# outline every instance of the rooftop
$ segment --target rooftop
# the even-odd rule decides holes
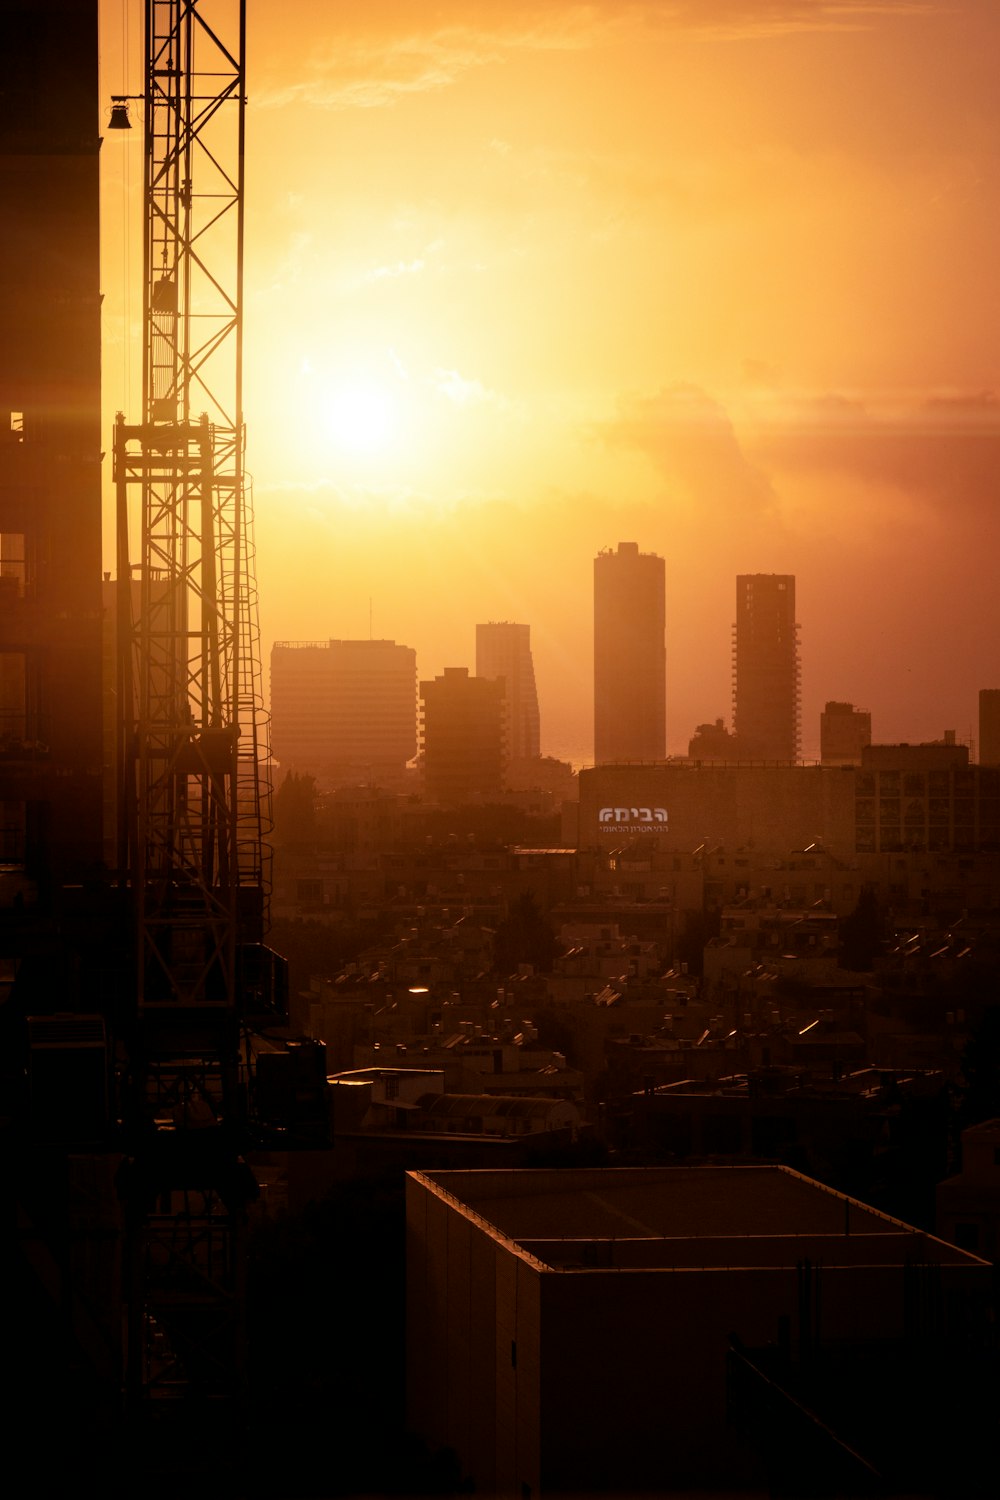
[[[429,1172],[416,1176],[520,1252],[551,1269],[670,1269],[686,1266],[795,1265],[803,1256],[827,1264],[978,1263],[977,1258],[781,1165]]]

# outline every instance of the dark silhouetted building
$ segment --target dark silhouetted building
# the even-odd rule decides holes
[[[822,764],[836,766],[857,765],[861,763],[863,748],[871,744],[871,716],[869,712],[856,709],[852,703],[828,701],[821,716],[820,735]]]
[[[656,554],[640,552],[637,542],[620,542],[616,551],[606,548],[594,559],[594,763],[664,760],[666,752],[665,709],[665,562]]]
[[[934,1354],[920,1369],[921,1380],[958,1355],[976,1320],[990,1317],[992,1270],[985,1262],[781,1165],[409,1173],[407,1180],[407,1425],[436,1448],[450,1448],[477,1495],[591,1495],[598,1486],[623,1496],[691,1488],[767,1490],[753,1456],[787,1451],[799,1420],[791,1493],[818,1493],[802,1486],[854,1456],[832,1435],[832,1422],[877,1443],[891,1418],[911,1444],[920,1440],[903,1400],[890,1412],[891,1373],[925,1355],[921,1295],[935,1296]],[[859,1427],[873,1392],[860,1391],[854,1409],[841,1398],[868,1370],[883,1407]],[[773,1404],[754,1421],[738,1422],[734,1401],[758,1393]],[[942,1422],[939,1449],[957,1477],[956,1435]],[[875,1493],[830,1483],[828,1494]]]
[[[423,726],[423,765],[425,793],[429,799],[451,807],[495,797],[502,790],[505,758],[504,733],[504,686],[502,681],[470,676],[467,667],[445,668],[442,675],[420,683]]]
[[[688,756],[690,760],[706,762],[734,762],[741,759],[740,743],[737,737],[725,728],[723,719],[719,718],[712,723],[698,725],[688,747]]]
[[[413,649],[390,640],[362,640],[316,642],[276,642],[271,651],[272,752],[284,771],[292,769],[313,774],[331,783],[372,782],[390,785],[399,781],[417,750],[416,654]]]
[[[101,528],[98,58],[96,4],[41,0],[37,4],[0,4],[3,53],[0,89],[0,505],[0,864],[26,905],[37,895],[42,906],[102,855]]]
[[[979,764],[994,766],[1000,765],[1000,688],[984,688],[979,691]]]
[[[796,761],[799,753],[799,685],[798,628],[795,619],[795,580],[793,575],[738,575],[737,580],[737,607],[734,631],[734,729],[742,747],[751,758],[773,761]]]
[[[530,625],[504,621],[476,624],[476,675],[481,678],[503,679],[505,687],[504,711],[507,754],[509,759],[518,761],[538,758],[540,754],[540,716],[530,641]]]

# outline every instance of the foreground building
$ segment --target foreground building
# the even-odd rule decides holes
[[[763,1394],[785,1414],[758,1413],[755,1438],[774,1437],[780,1453],[788,1454],[787,1427],[804,1409],[758,1367],[752,1349],[786,1350],[786,1383],[794,1368],[814,1369],[828,1349],[841,1380],[830,1387],[843,1396],[845,1370],[872,1371],[899,1350],[960,1342],[990,1307],[991,1267],[976,1258],[781,1166],[410,1173],[407,1184],[407,1381],[409,1426],[433,1445],[452,1448],[477,1493],[536,1497],[553,1493],[663,1493],[681,1484],[728,1485],[762,1480],[761,1465],[733,1411]],[[826,1424],[814,1425],[802,1446],[802,1473],[851,1469],[857,1458]],[[923,1301],[910,1267],[924,1268],[934,1307]]]
[[[44,5],[3,5],[4,53],[0,83],[0,472],[0,773],[0,888],[23,907],[58,900],[59,888],[76,881],[102,856],[100,316],[99,251],[97,6],[49,0]]]

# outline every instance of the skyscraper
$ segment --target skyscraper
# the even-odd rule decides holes
[[[665,570],[663,558],[651,553],[641,553],[636,542],[620,542],[617,550],[603,549],[594,561],[594,763],[663,760],[666,752],[665,717]]]
[[[799,749],[799,688],[798,627],[795,621],[795,580],[793,575],[738,575],[737,580],[736,622],[734,628],[734,728],[744,754],[755,759],[790,762],[797,760]]]
[[[503,679],[505,686],[505,723],[507,756],[512,760],[534,759],[540,755],[540,717],[531,649],[529,625],[504,621],[476,624],[476,675],[481,678]]]
[[[389,786],[403,776],[407,761],[415,756],[417,747],[416,652],[391,640],[361,640],[275,643],[271,655],[272,749],[281,767],[310,773],[333,783],[374,782]]]

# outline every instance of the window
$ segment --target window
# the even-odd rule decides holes
[[[10,411],[9,429],[12,439],[17,442],[22,442],[24,438],[24,413],[21,411]]]
[[[4,800],[0,802],[0,867],[23,866],[25,857],[26,805],[24,801]]]
[[[24,597],[26,576],[26,562],[25,537],[23,533],[13,532],[0,532],[0,603],[3,599]]]
[[[25,653],[16,651],[0,651],[0,750],[22,744],[27,737],[27,699]]]

